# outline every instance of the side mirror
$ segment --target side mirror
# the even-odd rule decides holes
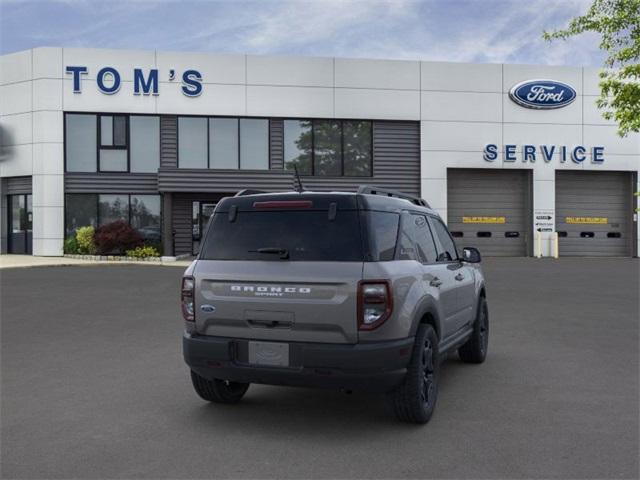
[[[467,262],[468,263],[480,263],[481,261],[481,255],[478,249],[477,249],[473,247],[465,247],[463,250],[463,261]]]

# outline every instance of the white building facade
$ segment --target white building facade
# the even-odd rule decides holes
[[[640,134],[619,138],[615,124],[603,119],[595,104],[599,94],[597,69],[503,64],[468,64],[410,61],[291,57],[65,48],[37,48],[0,57],[0,125],[2,136],[0,163],[2,210],[2,252],[62,256],[64,240],[82,225],[98,226],[119,219],[130,222],[148,241],[157,243],[167,256],[196,253],[202,230],[217,200],[245,188],[275,191],[290,188],[293,164],[298,166],[307,189],[352,190],[365,183],[421,195],[447,222],[460,246],[478,246],[486,255],[637,256],[639,248],[638,211],[639,204]]]

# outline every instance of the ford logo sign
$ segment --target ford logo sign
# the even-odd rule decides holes
[[[567,106],[574,101],[577,95],[575,90],[567,84],[551,80],[539,79],[541,80],[530,80],[516,84],[512,88],[509,93],[510,98],[516,103],[526,108],[541,109],[555,109]]]

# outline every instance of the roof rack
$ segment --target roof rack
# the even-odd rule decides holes
[[[394,190],[382,188],[374,186],[369,186],[363,185],[358,188],[357,194],[365,194],[380,195],[390,197],[398,198],[407,200],[416,205],[425,207],[430,208],[429,204],[425,200],[418,197],[407,194]]]
[[[261,190],[255,189],[244,189],[239,191],[233,196],[236,197],[245,196],[249,195],[260,194],[269,193],[269,192]]]

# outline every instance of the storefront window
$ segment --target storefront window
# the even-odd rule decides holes
[[[238,135],[238,127],[239,123],[237,118],[211,118],[209,121],[209,142],[210,168],[223,169],[238,169],[238,150],[239,146]]]
[[[99,195],[98,213],[99,225],[103,225],[120,220],[129,221],[129,197],[126,195]]]
[[[158,116],[130,116],[130,168],[131,172],[144,173],[156,173],[159,167],[160,153],[160,121]]]
[[[178,117],[178,162],[180,168],[208,168],[208,156],[207,133],[208,127],[207,118],[193,117]]]
[[[240,119],[240,169],[269,169],[269,135],[268,131],[269,125],[269,121],[265,119]]]
[[[97,167],[96,156],[97,126],[97,122],[96,115],[80,114],[67,114],[65,118],[65,126],[66,138],[65,142],[66,164],[66,170],[70,172],[95,172]]]
[[[146,244],[160,244],[161,236],[161,204],[159,195],[131,195],[130,203],[131,207],[131,220],[129,224],[139,232],[144,239]]]
[[[65,214],[66,236],[74,235],[75,231],[80,227],[97,225],[97,195],[93,194],[70,194],[65,196]]]
[[[284,157],[285,169],[290,170],[294,170],[295,165],[301,175],[312,175],[312,132],[311,121],[307,120],[284,120]]]
[[[341,135],[341,121],[315,121],[313,125],[314,157],[314,174],[324,176],[337,176],[341,175],[341,160],[342,156]]]

